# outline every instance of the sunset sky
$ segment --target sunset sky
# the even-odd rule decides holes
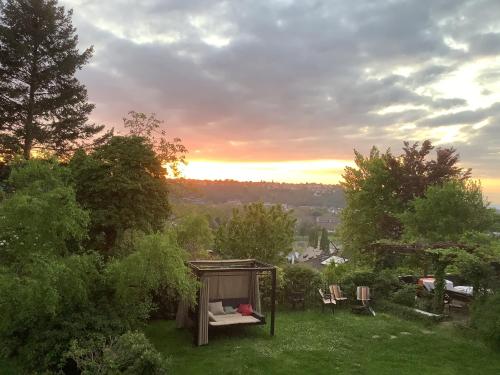
[[[166,128],[170,137],[180,137],[190,151],[184,176],[193,178],[337,183],[344,166],[352,161],[354,148],[366,153],[372,145],[399,151],[403,140],[421,141],[429,137],[436,145],[456,147],[461,155],[462,165],[473,168],[473,176],[481,178],[486,195],[493,203],[500,203],[500,13],[500,0],[378,0],[334,1],[248,0],[226,1],[186,0],[63,0],[62,4],[74,9],[74,21],[82,48],[95,45],[93,61],[78,74],[87,86],[90,100],[97,105],[91,120],[121,129],[121,119],[130,110],[153,112],[166,121]]]

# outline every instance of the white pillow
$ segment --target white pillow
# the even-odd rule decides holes
[[[222,301],[216,301],[218,302],[213,302],[209,303],[209,305],[208,310],[214,314],[215,315],[224,315],[225,313],[223,308]]]
[[[215,321],[215,317],[213,313],[209,311],[208,314],[209,318],[209,321]]]

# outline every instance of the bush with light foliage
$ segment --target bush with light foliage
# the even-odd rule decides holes
[[[111,286],[114,291],[113,304],[116,310],[123,313],[122,317],[133,323],[149,318],[152,311],[156,307],[153,301],[154,293],[159,292],[166,296],[174,296],[185,300],[194,303],[197,284],[185,264],[188,255],[177,244],[175,234],[171,231],[165,231],[142,236],[135,240],[134,252],[120,259],[116,259],[109,264],[107,272]]]
[[[76,340],[72,341],[70,349],[66,354],[66,358],[73,360],[82,375],[107,375],[116,374],[133,375],[137,374],[152,375],[162,375],[167,374],[168,363],[146,338],[143,333],[129,331],[119,337],[113,338],[108,338],[101,336],[88,341]]]
[[[318,289],[324,285],[320,273],[312,268],[306,266],[304,265],[296,264],[294,265],[287,265],[284,269],[284,288],[285,300],[288,300],[295,293],[304,293],[305,300],[309,303],[318,301]]]

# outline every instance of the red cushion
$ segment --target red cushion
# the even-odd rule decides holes
[[[248,316],[252,314],[253,312],[252,305],[250,304],[240,304],[238,308],[238,312],[240,313],[244,316]]]

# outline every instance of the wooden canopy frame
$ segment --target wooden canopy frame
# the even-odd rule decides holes
[[[277,269],[275,266],[253,259],[233,259],[229,260],[197,260],[189,261],[188,265],[198,280],[202,280],[203,276],[209,276],[214,273],[222,277],[226,274],[230,277],[231,274],[245,272],[260,274],[269,273],[271,277],[271,297],[270,320],[270,335],[274,337],[275,331],[276,299],[276,289]],[[202,301],[201,293],[198,293],[197,300],[197,306],[194,312],[197,323],[200,319],[200,305]],[[262,315],[259,323],[246,323],[246,325],[265,324],[265,320]]]
[[[240,259],[236,260],[196,260],[188,262],[189,267],[198,273],[215,272],[242,271],[256,271],[260,272],[271,271],[276,270],[276,267],[260,261],[253,259]]]

